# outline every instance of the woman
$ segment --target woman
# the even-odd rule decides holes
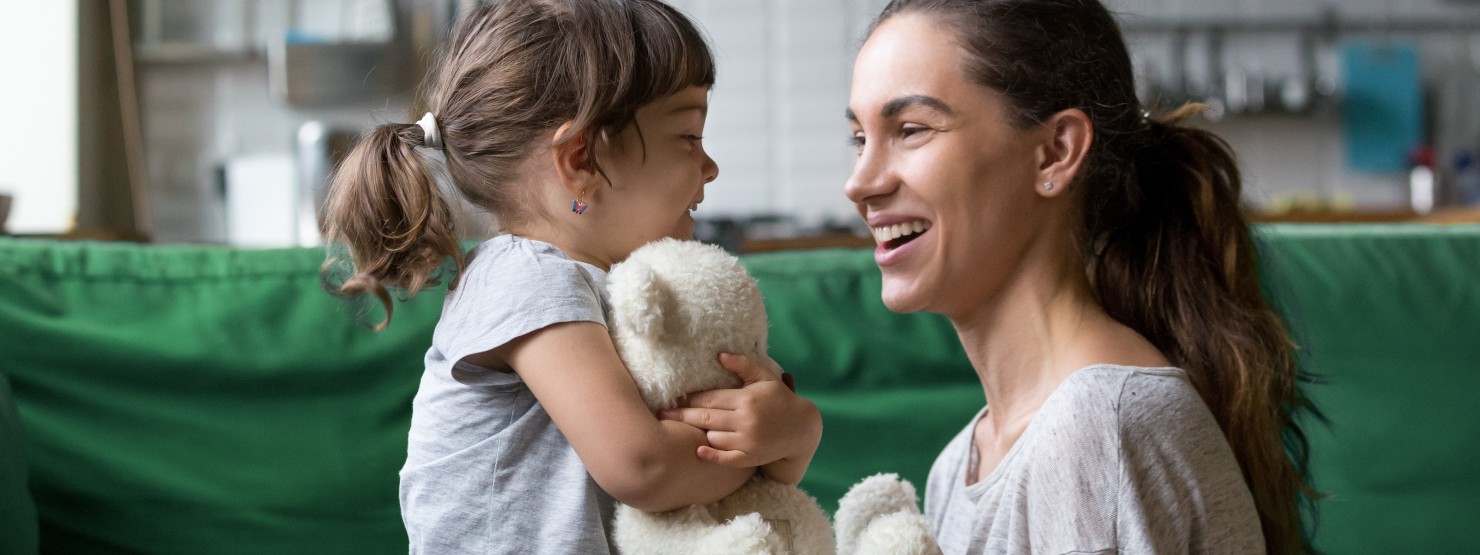
[[[876,234],[884,303],[894,311],[942,313],[952,321],[986,392],[987,406],[939,455],[927,485],[926,512],[945,552],[1140,553],[1303,551],[1298,503],[1310,493],[1300,460],[1306,446],[1291,416],[1308,405],[1298,392],[1291,340],[1260,290],[1250,232],[1239,206],[1240,175],[1228,146],[1210,133],[1176,124],[1200,107],[1185,107],[1162,119],[1148,116],[1136,99],[1129,57],[1115,21],[1098,0],[895,0],[881,14],[856,61],[848,114],[859,155],[846,191]]]

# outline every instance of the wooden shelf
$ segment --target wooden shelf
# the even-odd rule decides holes
[[[875,241],[871,238],[845,234],[814,236],[780,239],[745,239],[741,241],[740,250],[747,253],[807,249],[840,248],[853,248],[874,247]]]
[[[1420,215],[1409,210],[1398,209],[1386,210],[1320,211],[1304,210],[1275,213],[1261,212],[1250,212],[1250,220],[1255,223],[1410,223],[1449,224],[1471,224],[1480,223],[1480,207],[1443,208],[1427,215]],[[845,234],[834,234],[780,239],[743,239],[740,244],[740,251],[746,253],[768,252],[790,250],[833,248],[871,248],[876,244],[872,238]]]
[[[1480,207],[1454,207],[1440,209],[1424,216],[1407,209],[1338,211],[1332,210],[1298,210],[1282,212],[1250,212],[1250,219],[1255,222],[1264,223],[1415,223],[1448,224],[1480,223]]]

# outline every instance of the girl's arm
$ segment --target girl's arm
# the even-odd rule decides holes
[[[695,456],[699,447],[706,444],[705,432],[682,422],[658,420],[645,405],[630,374],[618,356],[605,327],[594,322],[566,322],[537,330],[490,353],[517,372],[573,447],[597,484],[619,501],[643,511],[656,512],[715,501],[737,490],[755,472],[755,468],[742,468],[708,463]]]
[[[662,411],[660,418],[683,422],[705,430],[709,446],[700,447],[697,454],[705,460],[737,468],[760,466],[767,476],[780,482],[795,485],[802,479],[819,444],[822,432],[821,417],[814,404],[796,394],[783,382],[773,360],[765,359],[769,366],[743,356],[720,354],[720,364],[741,378],[744,384],[741,388],[706,391],[689,396],[680,408]]]

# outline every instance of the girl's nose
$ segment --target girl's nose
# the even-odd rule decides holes
[[[719,173],[719,168],[716,162],[706,152],[704,155],[705,162],[702,169],[704,177],[704,183],[707,184],[713,182],[717,177]]]

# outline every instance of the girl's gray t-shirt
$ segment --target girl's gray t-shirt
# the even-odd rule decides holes
[[[1074,373],[1052,393],[1001,462],[984,480],[967,486],[974,425],[985,409],[950,442],[932,466],[926,490],[926,514],[944,554],[1012,554],[1151,553],[1237,554],[1264,553],[1265,545],[1254,501],[1231,450],[1213,416],[1181,369],[1104,366],[1091,366]]]
[[[604,294],[605,271],[574,260],[547,243],[502,234],[472,249],[457,287],[448,294],[425,361],[425,370],[414,400],[406,463],[400,473],[400,504],[412,554],[529,554],[612,553],[609,537],[615,501],[596,484],[563,435],[517,374],[489,370],[461,361],[464,357],[494,349],[526,334],[562,322],[588,321],[605,324],[609,305]]]

